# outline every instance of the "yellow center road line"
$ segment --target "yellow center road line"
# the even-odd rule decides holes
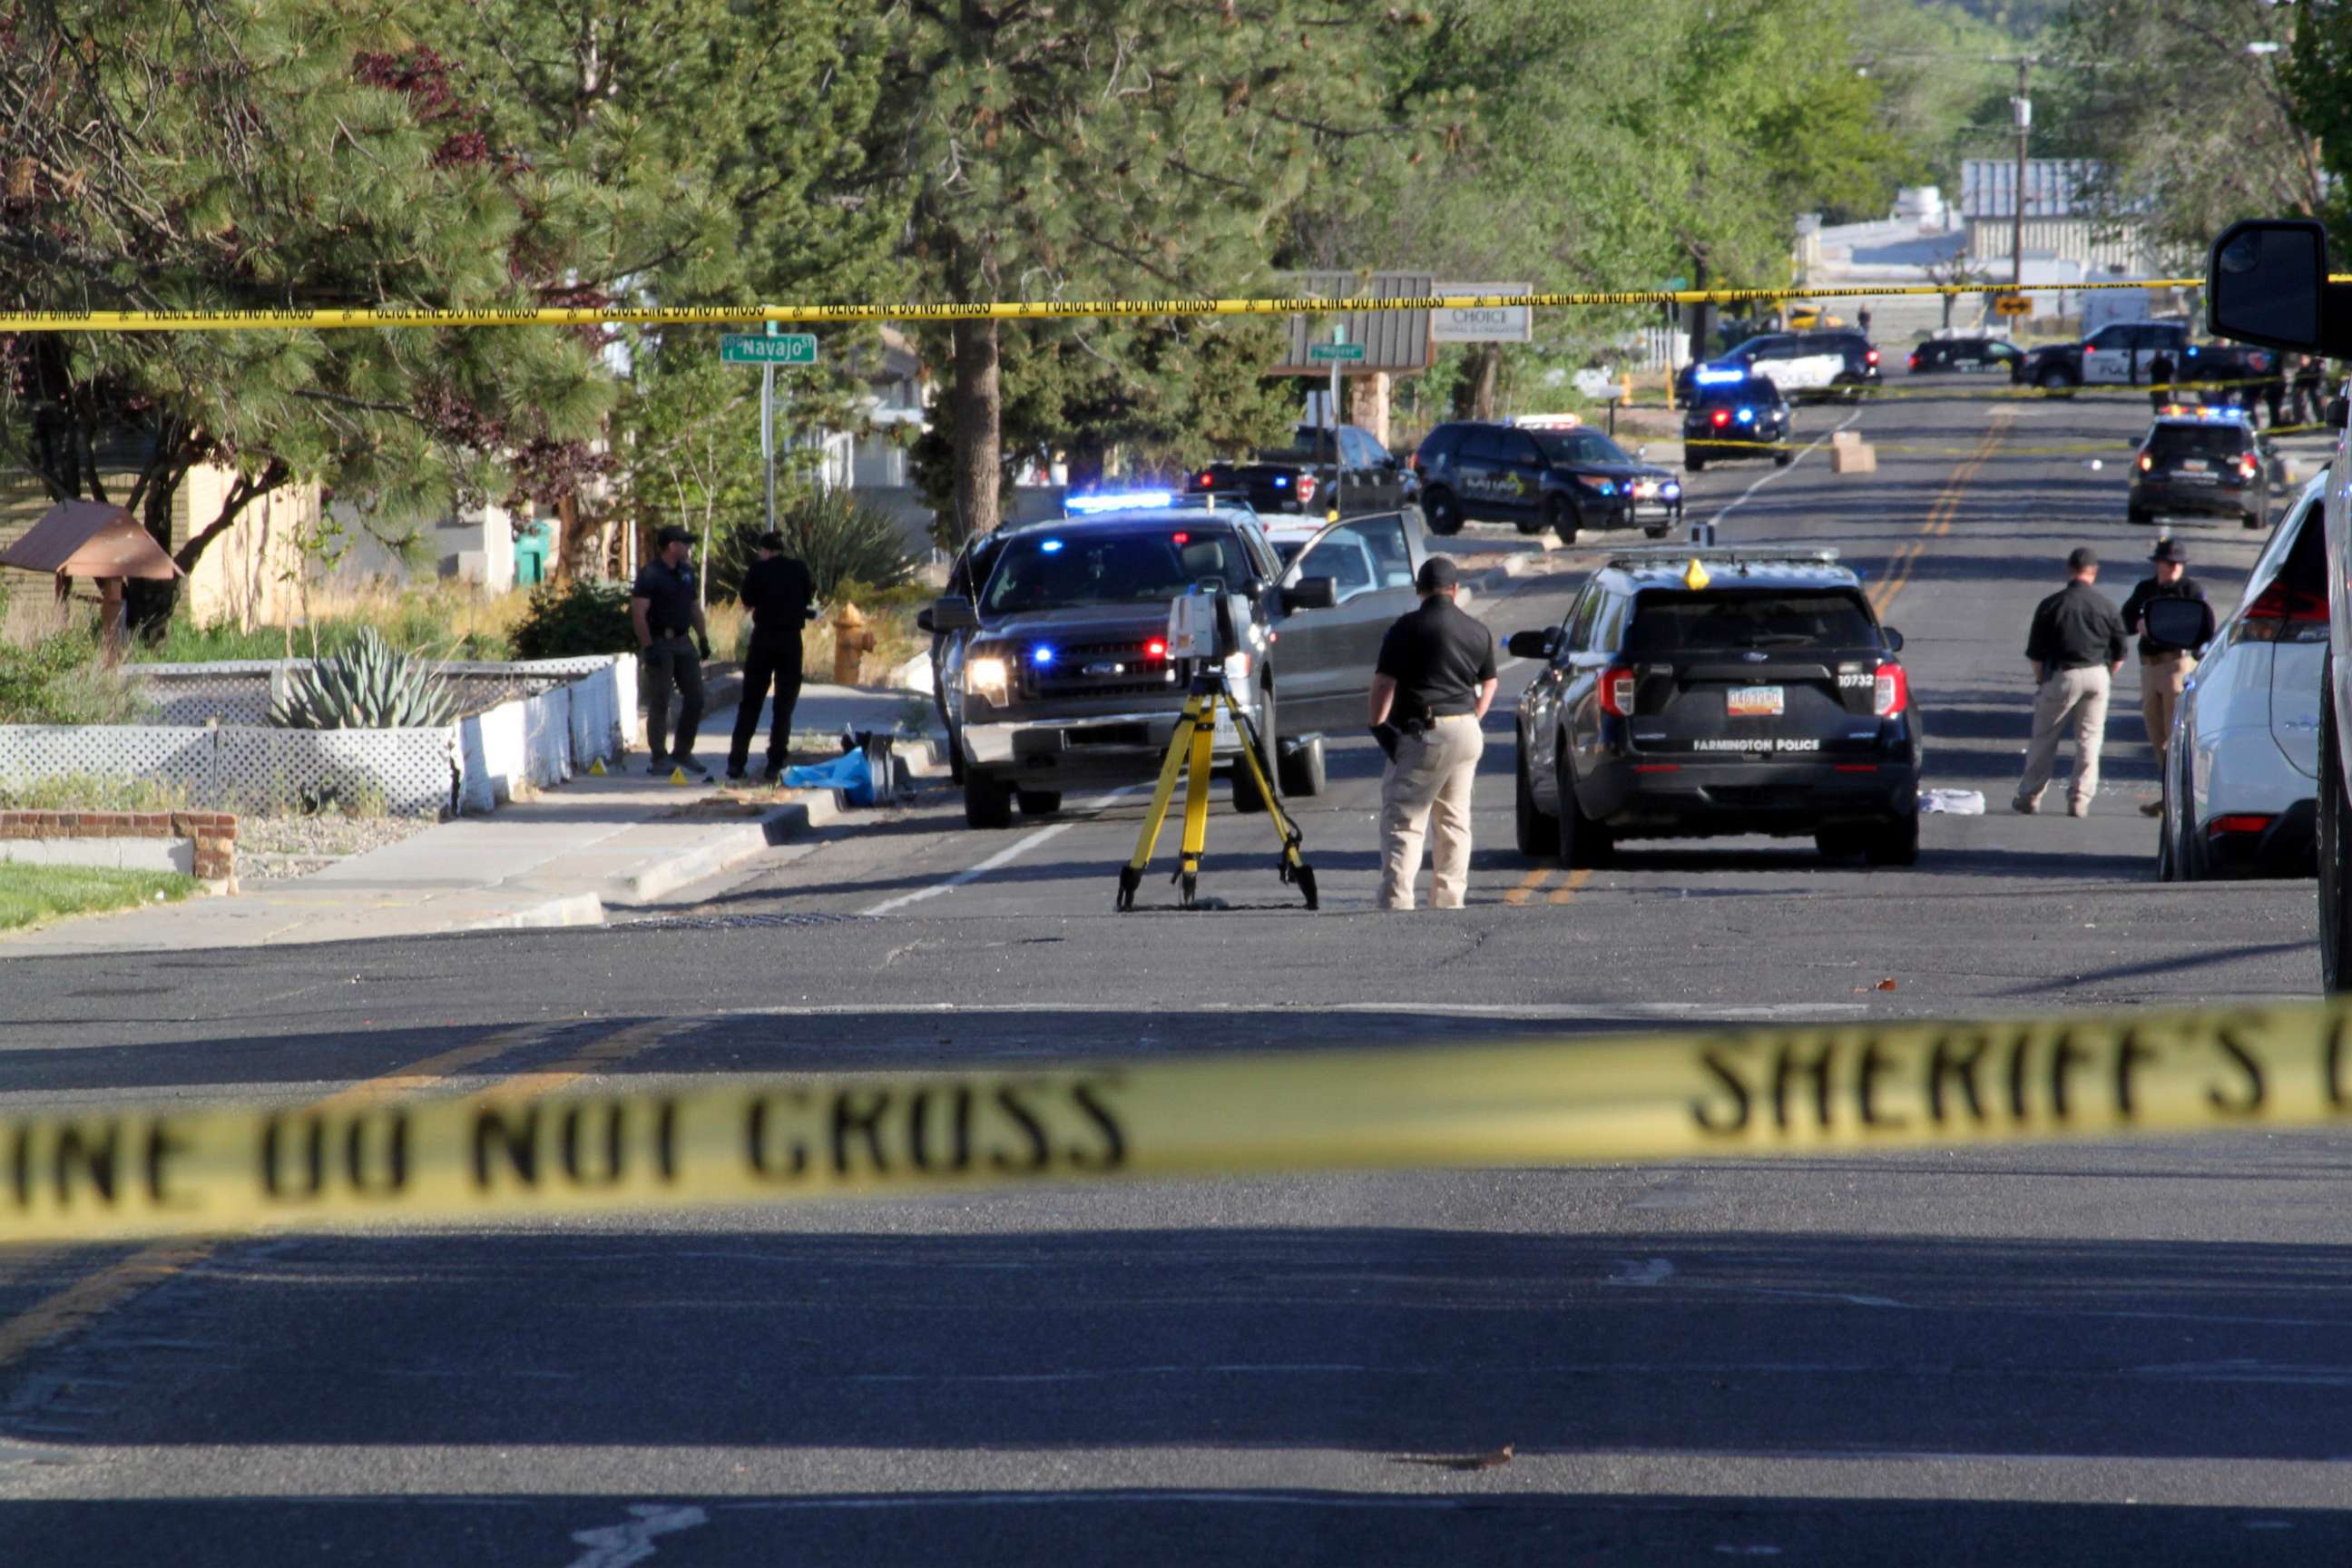
[[[1564,885],[1551,892],[1548,901],[1552,905],[1564,905],[1571,901],[1578,891],[1589,883],[1592,876],[1591,868],[1580,868],[1570,873]]]
[[[1987,430],[1968,459],[1954,472],[1935,500],[1920,530],[1921,538],[1899,549],[1890,560],[1885,574],[1867,596],[1882,618],[1908,583],[1926,549],[1926,538],[1948,535],[1969,486],[2011,428],[2007,409],[1996,409]]]
[[[1517,886],[1506,891],[1503,896],[1506,905],[1523,906],[1531,900],[1532,896],[1552,874],[1552,868],[1539,868],[1528,874]]]
[[[0,1324],[0,1368],[5,1368],[37,1348],[78,1331],[139,1293],[205,1261],[225,1241],[175,1240],[147,1247],[64,1288]],[[510,1028],[350,1085],[310,1104],[309,1110],[343,1110],[443,1085],[454,1076],[550,1033],[551,1026],[541,1023]],[[664,1019],[628,1026],[602,1037],[547,1069],[511,1076],[499,1084],[503,1090],[536,1094],[565,1088],[657,1042],[676,1020]],[[35,1267],[56,1256],[57,1249],[43,1249],[39,1254],[13,1254],[16,1260]]]

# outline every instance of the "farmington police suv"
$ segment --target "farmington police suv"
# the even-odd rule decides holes
[[[1822,854],[1906,867],[1916,860],[1921,735],[1895,630],[1881,626],[1856,575],[1832,551],[1765,548],[1635,551],[1613,558],[1591,578],[1558,627],[1513,634],[1508,652],[1547,664],[1517,706],[1516,830],[1519,851],[1580,868],[1605,863],[1620,840],[1646,837],[1761,835],[1812,837]]]

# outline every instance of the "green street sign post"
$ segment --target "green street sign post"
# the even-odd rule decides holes
[[[1310,344],[1308,348],[1309,360],[1315,362],[1362,362],[1366,356],[1365,347],[1362,343],[1334,342]]]
[[[786,333],[768,336],[729,332],[720,338],[721,356],[723,363],[770,365],[814,365],[817,362],[817,339],[814,333]]]

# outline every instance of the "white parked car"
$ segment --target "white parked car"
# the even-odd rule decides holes
[[[2328,606],[2322,507],[2326,473],[2308,483],[2283,517],[2249,576],[2239,607],[2221,622],[2186,686],[2168,749],[2158,851],[2158,876],[2168,881],[2263,873],[2306,876],[2314,874],[2320,702],[2328,634]]]

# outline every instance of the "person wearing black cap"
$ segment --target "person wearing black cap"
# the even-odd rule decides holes
[[[802,630],[815,595],[812,576],[804,563],[785,554],[783,535],[772,530],[757,540],[757,557],[743,579],[740,596],[754,621],[743,672],[743,689],[732,733],[726,773],[732,781],[746,777],[750,748],[772,681],[775,695],[764,776],[769,783],[778,782],[787,763],[793,718],[803,680]]]
[[[2112,604],[2094,587],[2100,565],[2094,551],[2078,547],[2067,559],[2070,579],[2065,588],[2042,601],[2035,611],[2025,651],[2038,679],[2033,731],[2023,774],[2011,805],[2015,812],[2033,815],[2050,781],[2062,736],[2071,728],[2075,749],[2075,764],[2069,789],[2071,816],[2086,817],[2096,789],[2112,677],[2120,671],[2126,640],[2123,623]]]
[[[2147,635],[2145,621],[2147,607],[2154,600],[2178,598],[2206,602],[2203,587],[2186,574],[2188,552],[2182,541],[2168,538],[2158,541],[2150,556],[2155,574],[2137,583],[2124,604],[2120,617],[2128,631],[2138,633],[2141,710],[2161,779],[2170,733],[2186,679],[2196,664],[2193,650],[2167,644]],[[2141,814],[2153,816],[2161,814],[2161,799],[2142,802]]]
[[[630,614],[639,649],[652,775],[666,774],[674,767],[707,779],[709,771],[692,756],[695,736],[705,705],[701,660],[712,655],[695,570],[689,561],[692,535],[674,524],[659,530],[657,556],[641,566],[631,589]],[[673,687],[680,699],[675,743],[667,747],[669,705]]]
[[[1451,558],[1437,555],[1423,563],[1416,580],[1423,604],[1392,624],[1383,639],[1370,691],[1370,721],[1390,761],[1382,784],[1381,830],[1383,870],[1378,902],[1383,910],[1412,910],[1425,832],[1432,834],[1433,908],[1461,908],[1465,901],[1471,847],[1471,808],[1475,771],[1484,748],[1481,723],[1495,696],[1498,679],[1493,639],[1486,626],[1457,607],[1458,573]]]

